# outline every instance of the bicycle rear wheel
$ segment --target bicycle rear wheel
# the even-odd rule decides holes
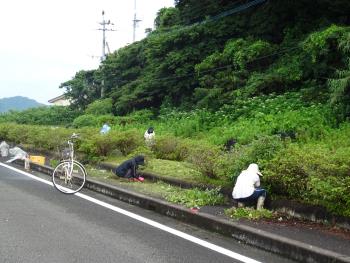
[[[86,171],[84,167],[79,163],[75,161],[71,162],[72,161],[63,161],[56,166],[53,173],[52,177],[52,181],[55,188],[61,192],[67,194],[73,194],[81,190],[85,184],[86,176]]]

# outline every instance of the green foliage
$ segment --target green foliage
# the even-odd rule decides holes
[[[151,110],[147,109],[143,109],[143,110],[134,111],[126,116],[120,118],[120,120],[126,123],[148,123],[154,118],[154,114]]]
[[[332,213],[339,214],[349,217],[350,215],[350,190],[349,192],[350,179],[349,177],[329,176],[325,178],[320,178],[317,176],[312,176],[308,184],[308,192],[306,195],[308,201],[316,204],[321,205],[329,209]]]
[[[345,125],[341,129],[332,131],[321,140],[311,141],[303,145],[291,144],[276,156],[264,166],[264,180],[268,183],[272,193],[317,204],[321,204],[325,206],[334,213],[348,216],[350,211],[348,191],[349,185],[348,177],[350,169],[350,163],[348,157],[350,153],[350,143],[347,138],[350,133],[349,125]]]
[[[72,126],[76,128],[89,127],[97,127],[101,128],[103,124],[108,123],[106,124],[113,125],[114,125],[120,122],[120,119],[114,116],[109,114],[107,115],[83,114],[85,115],[81,115],[74,119]]]
[[[265,218],[269,219],[273,217],[273,213],[270,211],[266,209],[256,210],[257,209],[246,207],[248,208],[234,208],[226,209],[225,212],[226,215],[233,219],[238,219],[245,218],[253,220],[263,219]]]
[[[142,142],[141,136],[134,131],[113,131],[113,130],[106,134],[101,134],[97,133],[93,134],[88,137],[84,137],[80,145],[79,150],[86,155],[89,159],[93,160],[95,158],[101,158],[105,157],[110,154],[113,150],[118,149],[125,156],[129,154],[135,150]]]
[[[208,189],[204,191],[197,188],[192,189],[188,190],[176,191],[176,190],[167,194],[166,199],[171,202],[178,203],[190,208],[198,208],[202,206],[211,205],[219,205],[224,203],[224,199],[223,194],[219,193],[219,189],[214,189],[208,190]]]
[[[177,0],[177,8],[165,9],[158,13],[157,28],[144,39],[122,48],[109,55],[97,70],[78,72],[72,80],[63,83],[61,87],[72,101],[74,111],[67,108],[56,108],[33,110],[23,113],[13,112],[0,116],[0,138],[19,144],[29,144],[48,149],[54,149],[67,139],[72,131],[47,127],[9,124],[9,122],[33,124],[68,125],[74,120],[73,126],[81,129],[82,139],[76,148],[89,160],[95,161],[106,157],[116,150],[126,156],[141,153],[163,159],[190,162],[206,181],[213,177],[231,184],[236,176],[252,162],[258,163],[264,174],[263,182],[272,194],[326,206],[328,210],[336,214],[349,215],[349,125],[341,123],[349,117],[350,94],[349,89],[349,23],[347,18],[350,2],[345,0],[333,1],[326,0],[308,1],[273,1],[233,16],[211,17],[235,7],[239,1],[212,1]],[[145,148],[143,133],[148,126],[154,126],[157,134],[155,147]],[[232,152],[226,152],[221,148],[230,137],[238,142]],[[100,135],[98,129],[106,122],[113,126],[109,134]],[[179,25],[204,20],[206,22],[186,27]],[[284,134],[291,134],[290,138],[284,138]],[[77,116],[84,111],[85,115]]]
[[[94,101],[102,98],[111,98],[113,102],[113,114],[125,115],[136,110],[152,108],[159,109],[167,97],[171,106],[179,107],[183,110],[193,109],[197,107],[218,110],[223,104],[231,105],[243,96],[247,98],[262,94],[281,93],[302,88],[308,82],[314,81],[319,89],[328,92],[326,79],[333,78],[336,70],[343,70],[345,61],[337,46],[348,30],[347,11],[350,4],[344,0],[335,1],[321,0],[312,3],[306,0],[284,2],[274,1],[258,5],[238,13],[229,13],[242,3],[238,1],[221,1],[205,0],[201,5],[191,0],[177,1],[176,7],[164,8],[159,11],[155,22],[157,28],[149,34],[147,38],[124,47],[109,55],[97,70],[78,72],[74,78],[61,84],[61,88],[65,89],[65,94],[72,100],[74,108],[83,110]],[[192,22],[203,22],[189,26],[182,26]]]
[[[74,120],[72,125],[77,128],[89,126],[96,127],[98,126],[98,121],[96,116],[91,114],[85,114],[80,116],[75,119]]]
[[[56,150],[62,143],[66,141],[73,132],[72,130],[63,128],[44,126],[22,125],[7,123],[5,124],[0,124],[0,138],[16,144],[22,144],[35,146],[39,150]]]
[[[336,78],[330,79],[328,83],[331,93],[330,100],[332,105],[338,108],[340,111],[339,115],[343,117],[349,117],[350,115],[350,56],[350,44],[349,46],[350,38],[350,32],[347,32],[342,38],[339,43],[339,48],[343,53],[346,58],[345,68],[336,70]]]
[[[42,125],[67,125],[71,123],[79,114],[79,112],[71,109],[69,107],[61,106],[52,106],[50,107],[46,107],[32,108],[27,110],[21,111],[11,111],[7,113],[0,114],[0,122],[15,122],[19,124]]]
[[[341,27],[336,25],[331,25],[331,26],[324,30],[310,34],[310,36],[305,40],[303,44],[303,48],[305,52],[310,54],[312,58],[312,62],[315,63],[321,58],[319,57],[325,56],[330,52],[331,52],[334,47],[332,41],[333,40],[337,41],[346,31],[345,27]]]
[[[100,115],[104,115],[111,114],[112,112],[112,106],[113,108],[112,99],[110,98],[105,99],[97,100],[88,105],[86,109],[85,110],[85,114]]]
[[[223,56],[238,69],[246,69],[249,63],[251,63],[256,60],[263,56],[271,54],[273,50],[273,46],[267,42],[262,40],[258,40],[253,42],[242,39],[232,40],[227,43],[223,52]]]
[[[221,155],[217,162],[215,166],[215,170],[218,175],[222,178],[226,178],[230,180],[230,181],[234,181],[239,174],[248,167],[250,163],[254,163],[263,164],[268,163],[274,156],[278,154],[281,149],[283,149],[283,143],[279,136],[263,136],[259,138],[246,145],[239,145],[231,152],[226,153]],[[263,168],[265,165],[259,165]]]
[[[187,158],[189,150],[189,147],[185,142],[174,136],[161,136],[157,137],[155,145],[153,146],[153,150],[155,153],[156,158],[170,160],[183,161]]]
[[[101,88],[96,85],[99,81],[97,81],[95,76],[96,73],[95,70],[86,71],[82,70],[77,72],[74,78],[61,84],[59,88],[65,89],[65,96],[69,98],[72,104],[71,107],[75,109],[83,110],[89,104],[100,97],[101,92]]]
[[[158,11],[157,16],[154,22],[156,29],[165,28],[177,25],[180,21],[179,14],[179,10],[173,7],[168,7],[170,8],[162,8]]]
[[[215,165],[220,153],[219,147],[208,144],[202,143],[201,144],[195,145],[189,148],[189,153],[187,159],[191,164],[192,162],[202,174],[210,178],[216,178],[217,176],[215,172]]]

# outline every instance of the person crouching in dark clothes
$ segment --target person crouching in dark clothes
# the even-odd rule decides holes
[[[229,139],[228,139],[224,145],[224,150],[228,152],[231,152],[235,146],[236,142],[237,143],[236,139],[232,138],[231,138]]]
[[[125,161],[118,166],[115,170],[115,174],[120,177],[127,178],[136,181],[144,181],[144,178],[138,175],[137,170],[139,165],[144,165],[145,163],[144,156],[140,155]]]

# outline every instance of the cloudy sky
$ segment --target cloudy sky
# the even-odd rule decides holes
[[[30,98],[42,103],[48,104],[48,100],[62,94],[63,90],[57,88],[61,83],[73,78],[77,71],[97,68],[100,62],[99,58],[102,53],[102,31],[98,30],[102,21],[102,10],[105,10],[105,20],[109,20],[115,25],[108,27],[117,30],[106,33],[107,41],[112,52],[113,51],[132,42],[133,36],[134,0],[13,0],[2,2],[0,10],[0,98],[16,96],[22,96]],[[160,8],[173,6],[174,0],[136,0],[136,8],[137,18],[142,20],[136,30],[136,41],[144,37],[145,28],[153,28],[153,23],[157,12]]]

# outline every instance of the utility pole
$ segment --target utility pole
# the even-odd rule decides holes
[[[134,12],[133,27],[133,42],[135,42],[135,35],[136,31],[137,23],[141,22],[142,20],[137,19],[136,10],[136,0],[134,0]]]
[[[106,46],[109,50],[108,44],[106,40],[106,31],[117,31],[113,29],[109,29],[105,26],[111,25],[115,25],[109,20],[105,20],[104,15],[104,11],[102,11],[102,22],[100,22],[98,23],[103,26],[97,30],[101,30],[103,34],[102,45],[102,52],[101,61],[104,61],[106,57]]]
[[[100,58],[101,62],[102,62],[106,59],[106,46],[109,54],[110,52],[109,47],[107,42],[106,39],[106,31],[115,31],[117,30],[107,28],[106,26],[110,25],[114,25],[110,20],[106,21],[104,17],[104,11],[102,11],[102,22],[99,22],[99,24],[103,26],[97,30],[101,30],[103,34],[102,45],[102,54]],[[102,76],[101,87],[101,93],[100,97],[103,98],[104,98],[105,94],[105,86],[104,79]],[[103,63],[102,63],[102,67],[103,67]]]

